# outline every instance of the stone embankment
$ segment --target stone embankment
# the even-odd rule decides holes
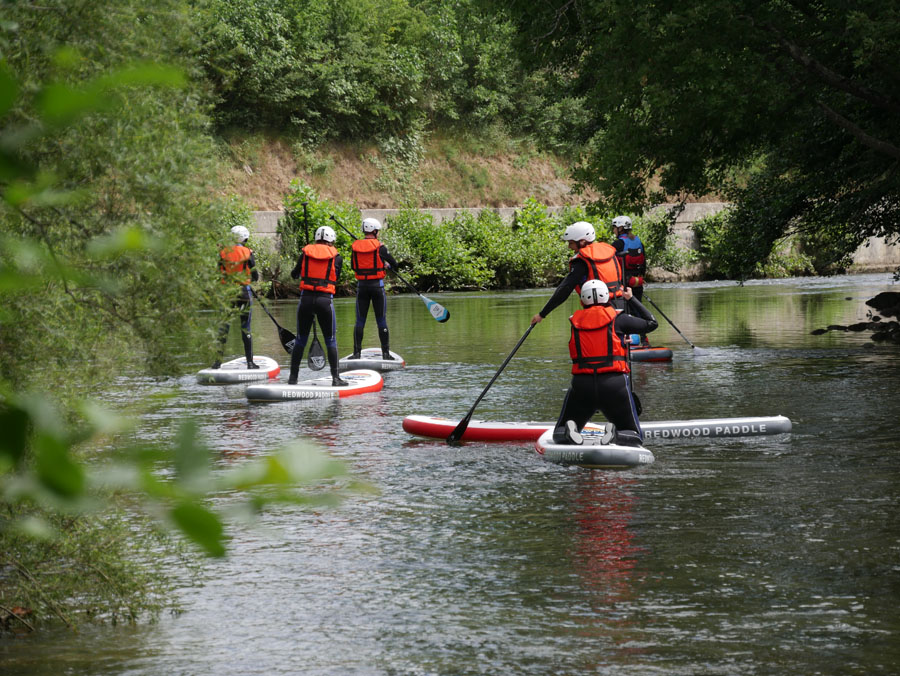
[[[900,247],[890,245],[882,238],[871,238],[854,254],[854,262],[850,272],[858,273],[891,271],[900,267]],[[687,249],[697,249],[696,236],[692,229],[694,223],[725,208],[728,203],[688,203],[676,219],[673,231],[677,246]],[[276,238],[278,219],[283,215],[283,211],[256,211],[254,215],[256,222],[254,234],[258,237]],[[436,223],[451,220],[460,212],[466,211],[478,214],[483,209],[477,208],[441,208],[439,209],[427,209]],[[673,281],[693,278],[696,274],[696,270],[687,269],[675,274],[662,271],[654,271],[654,278],[660,281]],[[398,209],[363,209],[361,213],[362,218],[373,217],[383,221],[398,213]],[[507,221],[512,222],[517,209],[513,208],[491,208]],[[548,207],[549,213],[559,213],[563,207]]]

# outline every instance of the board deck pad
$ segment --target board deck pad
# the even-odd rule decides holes
[[[378,391],[383,388],[383,378],[379,372],[365,369],[343,372],[340,377],[348,382],[348,386],[332,386],[332,375],[300,381],[292,386],[284,382],[278,383],[262,383],[249,385],[246,390],[246,398],[251,401],[287,401],[340,398]]]
[[[339,371],[346,371],[356,369],[367,369],[384,372],[385,371],[397,370],[405,368],[406,364],[405,360],[398,354],[392,351],[389,352],[394,359],[386,360],[382,358],[382,352],[380,347],[363,348],[360,353],[360,359],[351,359],[351,354],[339,360]]]
[[[268,380],[276,378],[280,371],[280,365],[273,359],[267,356],[255,355],[254,362],[261,368],[257,369],[247,369],[245,357],[241,357],[222,363],[219,369],[208,368],[197,372],[197,381],[202,384],[236,384]]]
[[[701,419],[678,421],[642,421],[641,426],[645,440],[658,439],[700,438],[772,435],[791,432],[792,422],[784,416],[763,417]],[[462,437],[462,441],[478,441],[503,442],[537,440],[543,432],[551,428],[556,423],[548,422],[498,422],[479,420],[471,420]],[[420,415],[410,415],[403,419],[403,429],[413,435],[445,440],[458,425],[458,420]],[[584,430],[598,430],[601,435],[605,427],[604,423],[589,423]]]

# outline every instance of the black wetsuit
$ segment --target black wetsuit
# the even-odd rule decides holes
[[[361,348],[364,330],[370,303],[373,308],[379,335],[379,339],[383,352],[389,352],[389,333],[386,318],[386,296],[383,279],[372,279],[370,280],[358,280],[356,302],[356,320],[354,328],[354,354],[358,354]],[[397,262],[388,252],[383,244],[378,251],[383,262],[392,269],[397,270]]]
[[[301,293],[297,309],[297,336],[292,350],[289,380],[296,382],[303,354],[313,322],[317,320],[323,335],[330,369],[333,377],[338,375],[338,363],[336,335],[336,320],[333,302],[333,294],[322,291],[312,291],[304,289]],[[301,253],[295,266],[290,273],[291,279],[299,279],[302,269],[305,255]],[[334,261],[335,279],[340,280],[343,262],[342,255],[336,254]]]
[[[598,409],[610,423],[614,424],[617,430],[633,430],[642,436],[628,373],[611,372],[596,374],[574,374],[563,403],[562,409],[554,430],[554,441],[566,444],[565,422],[572,419],[580,432]],[[621,313],[615,318],[614,330],[621,340],[626,334],[651,332],[658,327],[658,322],[640,302],[632,299],[627,304],[629,314]]]

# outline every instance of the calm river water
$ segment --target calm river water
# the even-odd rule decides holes
[[[676,351],[670,364],[635,364],[634,380],[648,420],[783,414],[794,422],[793,433],[770,437],[654,441],[655,464],[627,472],[590,471],[545,464],[528,444],[467,444],[459,448],[408,436],[400,427],[403,417],[415,413],[462,418],[551,292],[433,294],[452,314],[447,324],[435,323],[418,297],[406,294],[388,300],[392,347],[408,361],[406,370],[386,374],[383,392],[341,400],[248,405],[241,387],[200,386],[191,375],[204,364],[185,363],[179,398],[147,423],[146,437],[165,438],[186,415],[196,419],[225,466],[301,437],[314,440],[380,492],[351,498],[333,511],[280,507],[262,518],[262,527],[235,530],[229,558],[204,563],[201,585],[179,589],[183,614],[138,627],[84,627],[77,633],[49,630],[32,637],[0,638],[0,673],[169,675],[282,674],[883,674],[900,673],[900,348],[874,345],[865,333],[809,334],[814,328],[865,320],[867,297],[899,287],[885,274],[766,282],[653,285],[648,294],[704,354],[698,356],[664,319],[651,341]],[[554,420],[569,379],[566,348],[569,302],[536,328],[479,406],[475,418],[502,420]],[[253,319],[258,351],[287,363],[270,321],[257,309]],[[352,346],[353,299],[337,300],[341,355]],[[111,382],[112,391],[156,391],[158,383]],[[276,308],[283,325],[293,327],[294,303]],[[376,345],[371,317],[365,345]],[[238,355],[240,342],[232,328],[230,348]]]

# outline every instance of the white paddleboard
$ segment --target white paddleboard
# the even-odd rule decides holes
[[[351,359],[351,354],[339,360],[339,371],[343,371],[357,369],[368,369],[382,372],[401,369],[405,367],[406,363],[400,355],[392,351],[389,352],[393,359],[387,360],[382,358],[382,353],[380,348],[363,348],[360,353],[360,359]]]
[[[383,388],[383,379],[380,373],[372,370],[361,369],[347,372],[341,374],[341,378],[348,382],[348,386],[333,386],[331,375],[324,377],[300,381],[293,385],[282,383],[251,384],[246,389],[246,398],[251,401],[283,401],[340,398],[378,391]]]
[[[582,434],[584,443],[580,445],[555,443],[552,438],[552,428],[545,431],[535,443],[535,448],[545,461],[552,462],[563,465],[574,465],[594,469],[627,469],[653,463],[655,459],[652,452],[642,446],[629,446],[614,444],[602,444],[603,433],[586,427]]]
[[[208,368],[197,372],[197,381],[202,384],[235,384],[266,380],[276,378],[280,371],[280,366],[274,359],[264,356],[256,355],[253,362],[261,368],[257,369],[247,369],[245,356],[222,363],[219,369]]]

